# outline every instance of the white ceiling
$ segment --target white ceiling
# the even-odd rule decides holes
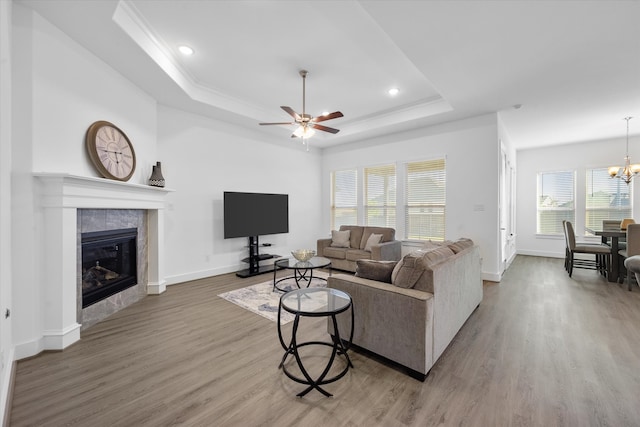
[[[302,111],[302,81],[298,73],[302,69],[309,70],[306,85],[306,112],[315,115],[339,109],[345,117],[322,123],[341,130],[336,136],[318,131],[314,139],[320,147],[356,141],[379,135],[498,111],[516,149],[625,136],[625,116],[636,116],[630,123],[631,135],[640,134],[640,1],[382,1],[323,1],[57,0],[19,0],[33,9],[162,103],[250,127],[269,139],[288,139],[294,126],[258,126],[257,122],[290,120],[280,105]],[[187,58],[176,51],[179,44],[188,44],[196,53]],[[385,91],[396,86],[401,92],[393,98]]]

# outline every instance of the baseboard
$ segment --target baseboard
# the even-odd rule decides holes
[[[501,280],[501,274],[497,273],[492,273],[482,272],[481,275],[483,281],[500,282]]]
[[[62,330],[47,330],[43,331],[43,335],[42,342],[45,350],[62,350],[72,344],[80,340],[80,334],[81,324],[75,323]]]
[[[517,255],[518,254],[514,252],[509,258],[510,259],[507,259],[505,268],[509,268],[509,267],[515,259]]]
[[[167,282],[163,281],[159,283],[157,282],[148,282],[147,287],[147,295],[157,295],[161,294],[166,291],[166,283]]]
[[[14,350],[14,356],[15,360],[20,360],[26,358],[35,356],[44,351],[44,346],[42,337],[29,341],[25,342],[15,345]]]
[[[205,278],[225,274],[238,272],[247,269],[247,263],[243,263],[241,264],[233,265],[198,271],[194,272],[171,276],[165,277],[167,286]],[[261,266],[269,267],[270,263],[261,264]],[[266,269],[264,273],[268,272]]]
[[[8,355],[9,356],[7,360],[12,360],[9,372],[6,372],[2,379],[2,397],[0,401],[0,404],[4,411],[2,418],[2,426],[9,426],[10,424],[12,401],[17,367],[17,363],[14,359],[14,353],[12,348]]]
[[[229,273],[235,272],[247,267],[246,264],[238,265],[216,268],[212,269],[204,270],[166,277],[165,280],[166,285],[173,285],[186,282]]]
[[[564,253],[552,252],[545,251],[525,250],[518,250],[516,254],[521,255],[536,256],[540,257],[559,258],[563,259],[566,255]]]
[[[214,276],[231,273],[235,273],[244,269],[246,269],[246,264],[240,264],[242,265],[229,266],[194,272],[171,276],[166,277],[165,285],[173,285]],[[496,282],[500,282],[501,278],[501,274],[495,273],[482,272],[482,280]],[[274,271],[265,269],[265,273]],[[342,270],[336,269],[333,271],[339,272]]]

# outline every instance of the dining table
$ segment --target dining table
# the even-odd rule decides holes
[[[594,227],[585,227],[586,232],[597,236],[601,236],[603,240],[607,239],[611,240],[610,247],[611,245],[611,268],[609,269],[608,280],[610,282],[617,282],[621,276],[619,267],[620,265],[619,244],[619,238],[626,238],[626,229],[610,227],[602,227],[598,228]]]

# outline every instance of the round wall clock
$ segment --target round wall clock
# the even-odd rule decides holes
[[[136,159],[134,150],[132,145],[125,133],[116,126],[109,122],[105,121],[96,121],[88,128],[85,141],[89,156],[96,169],[106,178],[123,181],[128,181],[134,173],[136,165]]]

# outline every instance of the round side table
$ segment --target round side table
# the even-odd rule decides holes
[[[314,388],[329,398],[333,395],[322,389],[322,385],[334,382],[343,377],[353,365],[347,353],[353,337],[353,325],[354,315],[352,301],[350,295],[342,291],[329,288],[305,288],[285,293],[281,296],[278,311],[278,334],[280,342],[285,352],[279,366],[287,376],[294,381],[309,386],[296,396],[302,397]],[[334,335],[331,343],[322,341],[313,341],[299,342],[297,335],[300,317],[330,317],[333,325]],[[312,378],[305,367],[298,351],[301,347],[315,345],[328,346],[333,349],[326,366],[317,378]],[[336,315],[349,310],[351,313],[351,328],[346,346],[341,339],[336,320]],[[281,328],[281,313],[282,309],[295,315],[291,337],[288,345],[283,338]],[[285,362],[289,355],[293,355],[304,378],[294,375],[288,371]],[[346,362],[344,369],[332,377],[326,377],[337,357],[344,357]]]
[[[278,283],[291,278],[295,279],[296,286],[300,289],[300,281],[307,281],[306,287],[308,288],[314,278],[313,270],[319,268],[329,268],[329,273],[331,276],[331,260],[324,257],[313,257],[307,261],[299,261],[294,258],[287,258],[279,259],[274,262],[273,289],[283,292],[287,292],[287,289],[278,288]],[[276,274],[279,269],[288,269],[293,270],[294,275],[277,279]],[[327,281],[325,278],[316,276],[315,278],[322,280]]]

